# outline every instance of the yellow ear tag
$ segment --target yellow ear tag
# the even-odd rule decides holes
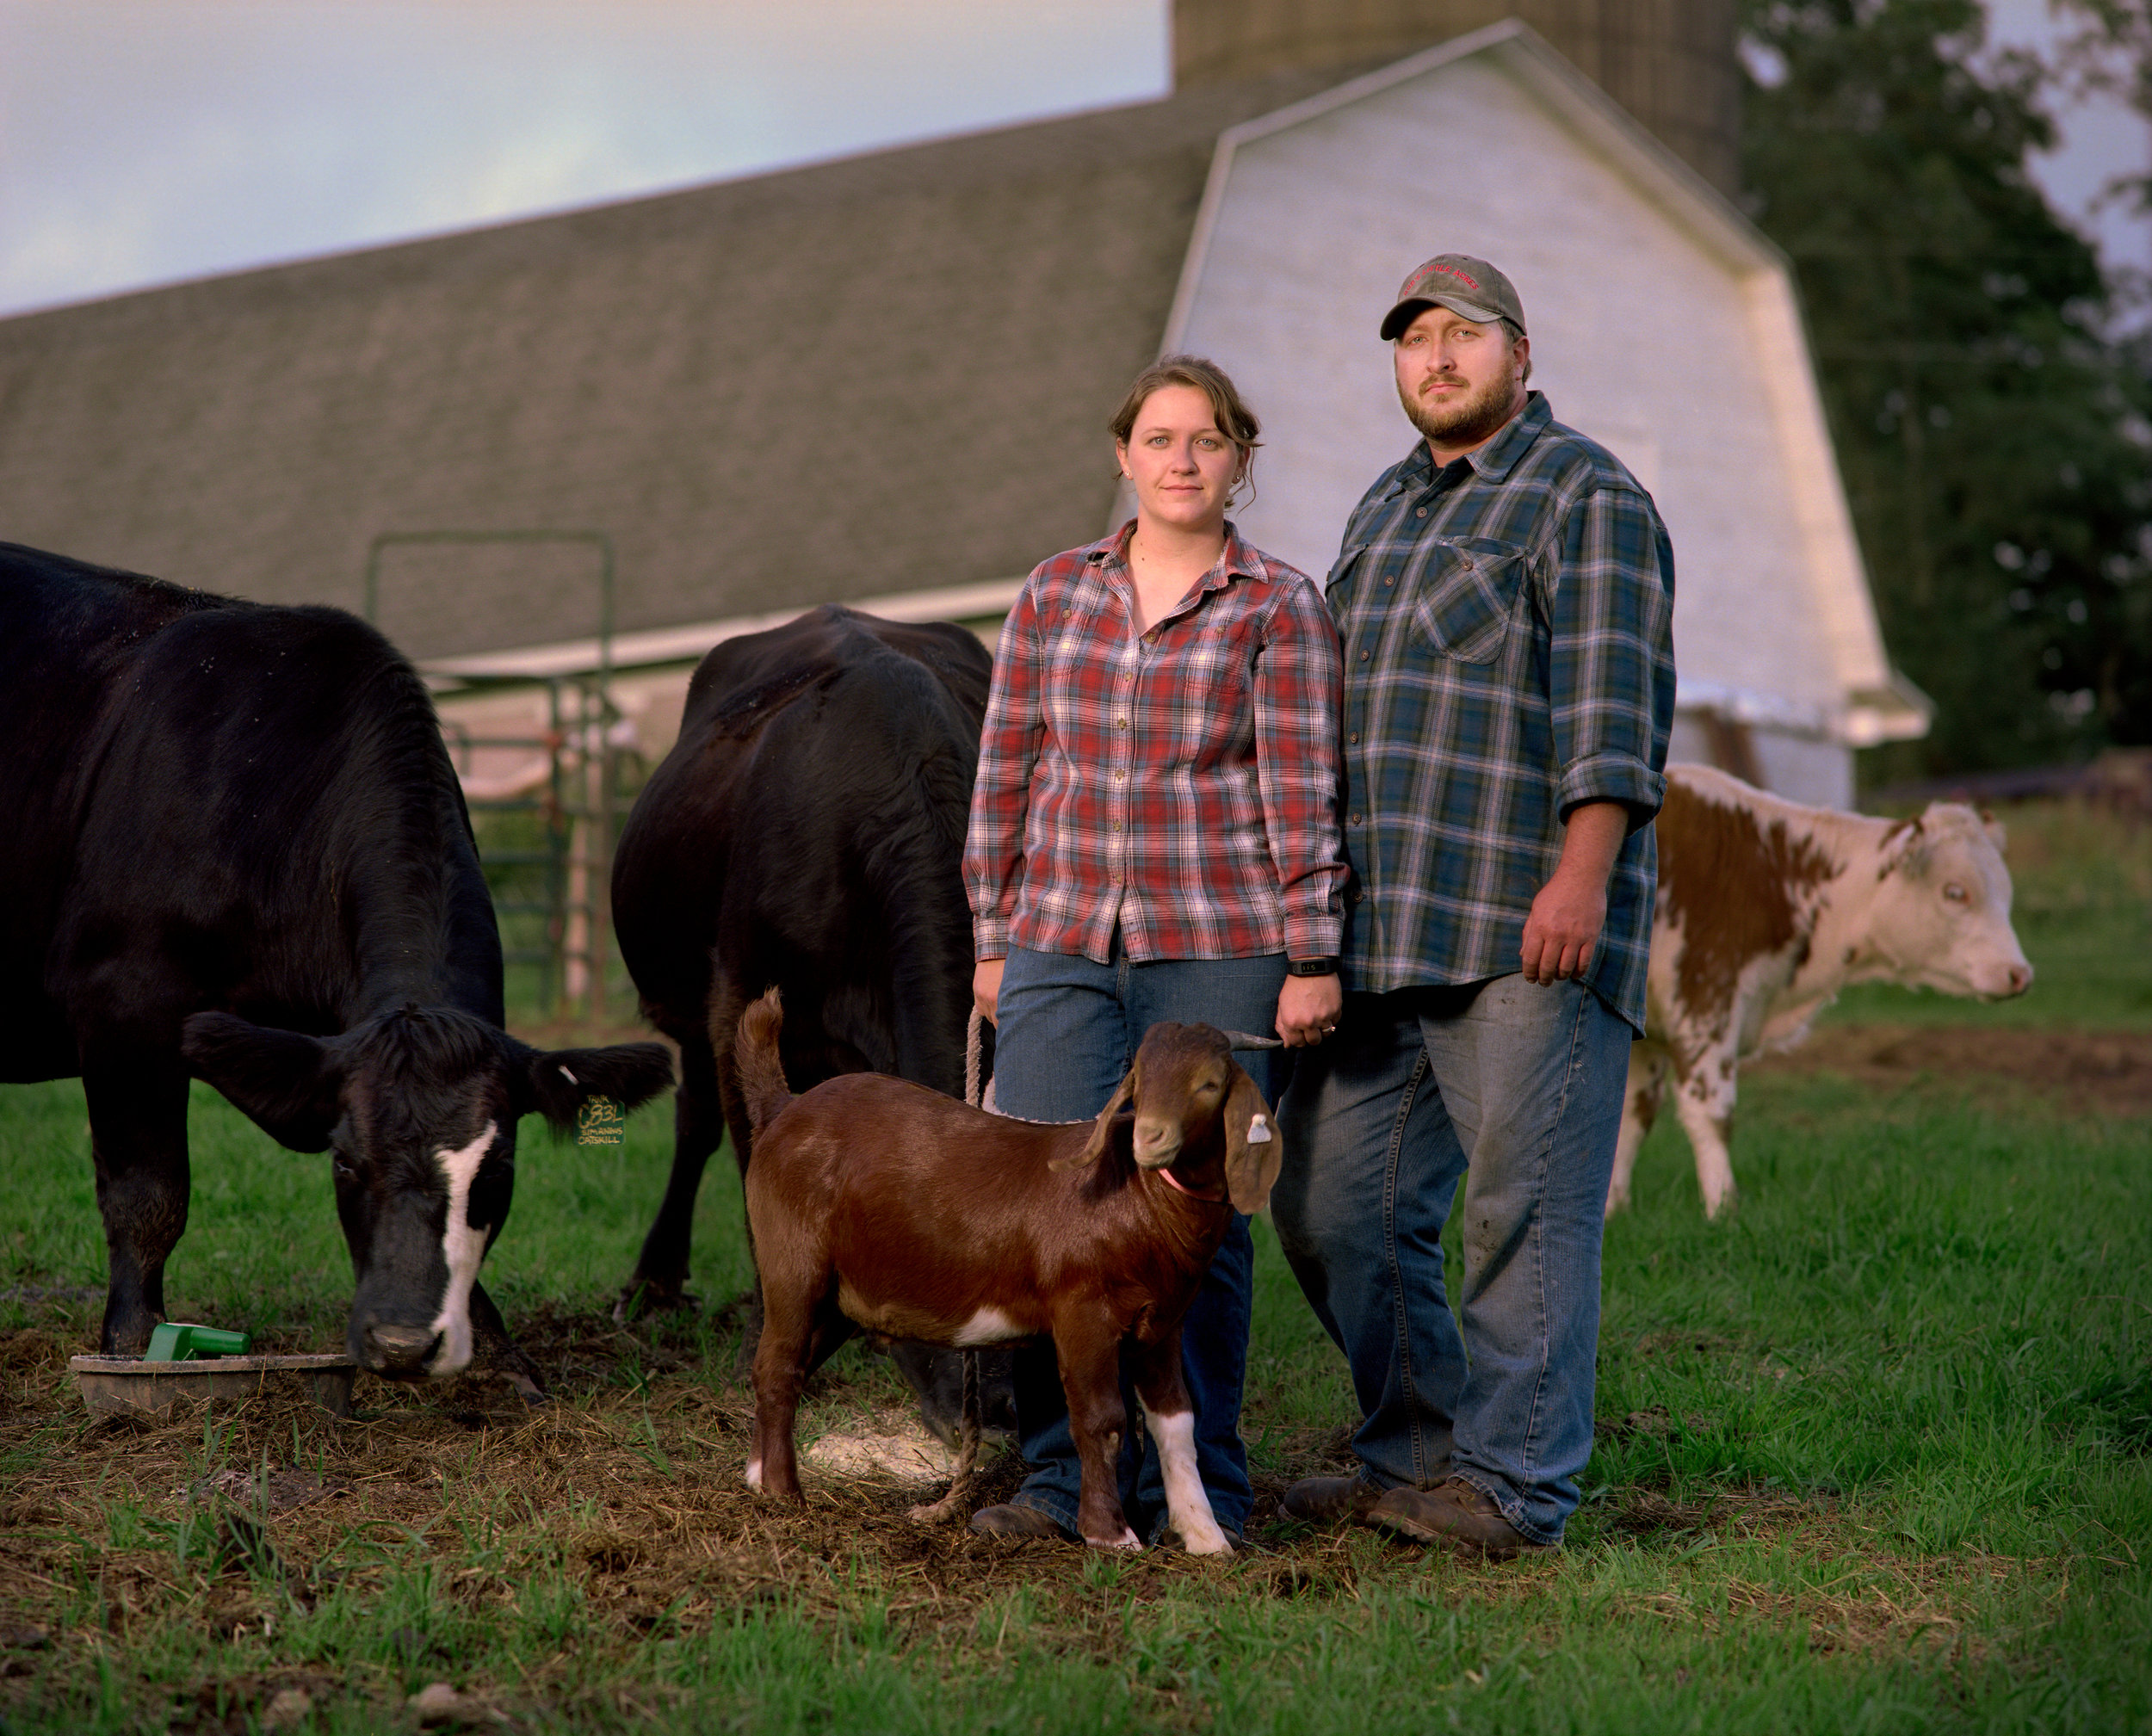
[[[621,1106],[616,1101],[604,1097],[594,1097],[585,1102],[578,1112],[577,1121],[577,1143],[580,1146],[621,1146],[624,1141],[624,1120]]]
[[[1252,1118],[1247,1133],[1246,1142],[1251,1145],[1271,1142],[1273,1135],[1265,1115],[1258,1113]]]

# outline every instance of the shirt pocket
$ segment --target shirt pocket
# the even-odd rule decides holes
[[[1419,578],[1413,609],[1414,630],[1431,649],[1446,658],[1474,664],[1491,663],[1500,655],[1527,567],[1526,550],[1493,539],[1459,537],[1434,540]]]

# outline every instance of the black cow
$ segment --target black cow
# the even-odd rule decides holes
[[[185,1119],[189,1072],[211,1083],[280,1143],[300,1151],[332,1150],[337,1201],[356,1275],[348,1346],[364,1367],[396,1378],[453,1375],[470,1362],[474,1332],[506,1349],[498,1314],[475,1274],[510,1206],[517,1117],[534,1109],[562,1125],[594,1094],[635,1104],[670,1082],[670,1060],[657,1043],[541,1053],[504,1032],[501,947],[462,800],[427,692],[411,666],[369,626],[335,609],[257,606],[10,545],[0,550],[0,1080],[83,1078],[110,1267],[102,1350],[139,1354],[164,1308],[164,1264],[185,1227],[190,1184]],[[510,1352],[519,1385],[532,1394],[531,1371]]]
[[[796,1090],[849,1071],[888,1072],[956,1097],[963,1093],[974,948],[960,864],[992,662],[975,634],[951,624],[905,625],[827,605],[783,627],[718,645],[694,673],[679,739],[641,794],[620,837],[612,881],[615,930],[647,1016],[681,1048],[675,1158],[666,1194],[623,1296],[623,1307],[678,1305],[687,1277],[693,1205],[707,1160],[728,1129],[744,1176],[752,1137],[732,1055],[740,1012],[773,984],[784,994],[783,1066]],[[950,1433],[957,1405],[955,1356],[910,1346],[896,1355],[938,1432]],[[990,1408],[1006,1412],[1005,1376]]]

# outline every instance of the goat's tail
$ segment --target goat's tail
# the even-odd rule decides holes
[[[780,989],[773,985],[758,1000],[749,1004],[741,1015],[733,1055],[752,1132],[758,1137],[766,1127],[793,1099],[780,1057],[779,1037],[782,1025]]]

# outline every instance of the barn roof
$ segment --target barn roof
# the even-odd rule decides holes
[[[1098,532],[1114,493],[1104,425],[1128,380],[1155,355],[1219,134],[1337,81],[1328,71],[1193,89],[1163,101],[970,136],[544,219],[222,277],[0,321],[0,536],[262,600],[363,605],[370,545],[382,534],[564,529],[603,532],[617,553],[616,631],[657,640],[683,625],[802,605],[1003,580]],[[413,655],[430,659],[584,638],[598,627],[594,543],[394,545],[380,552],[380,621]]]

